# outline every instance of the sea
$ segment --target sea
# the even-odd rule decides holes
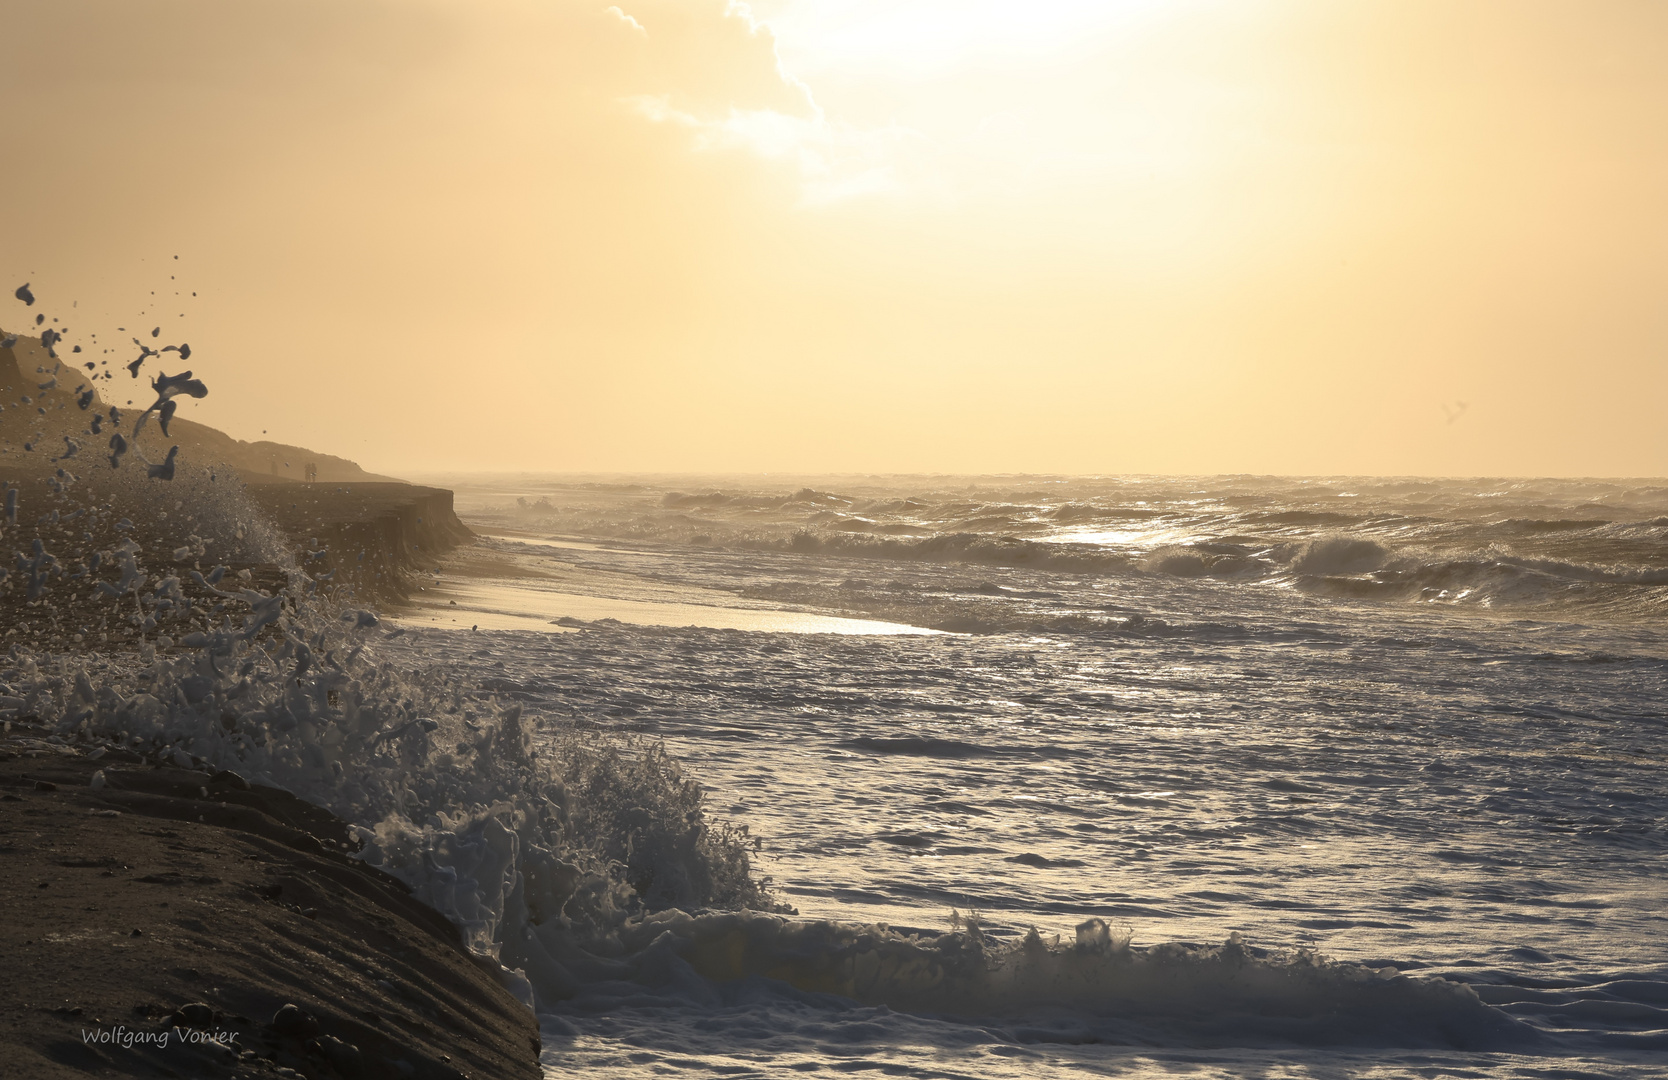
[[[1274,477],[438,475],[480,541],[421,568],[408,604],[371,609],[335,595],[308,553],[265,552],[290,566],[290,589],[271,593],[212,564],[221,545],[255,543],[234,488],[183,463],[172,484],[192,498],[193,569],[157,570],[131,542],[110,554],[123,573],[108,590],[150,637],[139,653],[11,651],[4,664],[0,714],[43,718],[64,738],[113,741],[186,766],[230,768],[320,802],[354,824],[364,854],[450,917],[540,1018],[547,1077],[1643,1077],[1668,1075],[1668,487],[1665,481]],[[49,605],[56,580],[39,550],[25,569]],[[216,605],[191,615],[184,577]]]
[[[481,540],[469,563],[440,568],[397,618],[411,660],[456,666],[549,731],[589,732],[659,745],[702,789],[706,814],[746,829],[779,913],[656,915],[614,950],[618,968],[540,998],[547,1076],[1407,1076],[1572,1077],[1668,1075],[1668,492],[1663,481],[1257,477],[845,476],[571,477],[437,475]]]

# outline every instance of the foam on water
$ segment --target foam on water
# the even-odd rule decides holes
[[[1487,1048],[1535,1041],[1536,1033],[1489,1009],[1467,988],[1327,961],[1315,954],[1255,955],[1236,937],[1217,949],[1167,946],[1135,951],[1102,920],[1085,921],[1069,944],[1045,943],[1035,932],[1013,947],[997,944],[972,925],[964,932],[924,936],[873,926],[738,913],[700,913],[705,906],[760,907],[769,903],[750,876],[743,832],[707,825],[701,791],[656,745],[629,748],[567,732],[536,739],[519,706],[479,712],[465,688],[435,672],[402,673],[375,653],[376,620],[301,596],[225,590],[249,608],[243,619],[185,637],[179,654],[118,658],[34,657],[17,649],[6,674],[9,714],[37,718],[65,739],[113,742],[186,767],[222,768],[297,792],[357,824],[366,860],[394,874],[461,927],[472,949],[503,962],[511,986],[549,1009],[629,982],[648,994],[755,979],[906,1011],[980,1019],[1029,1020],[1034,1036],[1068,1020],[1074,1038],[1164,1040]]]
[[[1073,553],[1069,567],[963,559],[964,540],[886,558],[802,524],[841,498],[827,491],[696,499],[702,520],[673,520],[654,482],[588,486],[552,479],[526,507],[505,507],[504,488],[459,492],[478,522],[560,526],[550,557],[572,573],[624,574],[973,632],[970,637],[794,643],[772,636],[595,625],[547,649],[514,634],[483,643],[494,687],[582,721],[664,737],[714,791],[714,800],[771,840],[767,865],[805,918],[699,916],[671,928],[665,969],[585,988],[549,1013],[550,1068],[614,1073],[836,1070],[856,1058],[910,1075],[1001,1075],[1059,1071],[1400,1074],[1482,1068],[1496,1075],[1644,1074],[1664,1043],[1664,954],[1646,947],[1660,925],[1661,794],[1649,764],[1659,752],[1668,647],[1637,605],[1651,602],[1648,563],[1615,606],[1575,601],[1592,622],[1487,619],[1385,590],[1355,596],[1331,584],[1373,586],[1402,559],[1424,565],[1445,532],[1480,537],[1494,525],[1374,513],[1368,542],[1337,533],[1342,514],[1282,509],[1250,490],[1274,538],[1217,534],[1184,547],[1215,573],[1177,575],[1131,551]],[[1074,927],[1094,916],[1133,927],[1143,968],[1080,970]],[[887,929],[939,925],[951,905],[983,910],[985,976],[946,962],[937,931]],[[1219,943],[1237,930],[1272,952],[1236,945],[1266,970],[1235,984]],[[1341,986],[1390,968],[1403,988],[1355,1006]],[[870,501],[922,515],[934,502],[900,483]],[[468,656],[463,640],[435,634],[412,643],[426,655]],[[1304,961],[1317,947],[1356,962]],[[772,535],[759,516],[788,516]],[[842,1029],[862,1043],[836,1052]],[[1485,547],[1493,562],[1524,556]]]
[[[679,963],[716,984],[757,977],[809,991],[915,1013],[990,1021],[1032,1020],[1040,1033],[1050,1022],[1109,1043],[1159,1039],[1182,1042],[1421,1047],[1478,1049],[1534,1045],[1542,1036],[1485,1005],[1469,986],[1330,961],[1311,951],[1255,955],[1236,934],[1215,948],[1172,944],[1134,950],[1101,919],[1080,923],[1071,942],[1046,941],[1034,931],[1012,946],[994,943],[975,924],[965,931],[932,936],[903,934],[884,926],[788,919],[751,913],[692,915],[676,911],[653,915],[629,927],[628,950],[634,964],[655,966],[658,974],[637,976],[646,986],[684,973]]]

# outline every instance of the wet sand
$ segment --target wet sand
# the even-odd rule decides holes
[[[508,534],[501,530],[496,534],[480,533],[475,544],[453,550],[429,573],[412,576],[413,587],[387,609],[391,618],[406,626],[445,629],[525,630],[560,633],[599,622],[805,634],[880,635],[936,635],[939,631],[895,622],[830,615],[753,600],[733,592],[678,583],[670,572],[680,552],[607,548],[579,541]],[[597,565],[594,557],[602,554],[624,562],[612,568]]]

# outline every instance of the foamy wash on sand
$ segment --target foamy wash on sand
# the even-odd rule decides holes
[[[694,493],[646,485],[472,492],[478,520],[572,545],[532,552],[595,596],[643,604],[732,597],[730,608],[949,630],[938,635],[784,633],[569,619],[568,633],[403,628],[336,597],[206,464],[173,457],[126,493],[163,515],[191,488],[192,542],[165,554],[118,543],[79,562],[48,549],[19,555],[9,584],[45,606],[98,592],[145,641],[117,651],[14,646],[0,674],[3,715],[42,722],[67,741],[105,742],[287,788],[354,823],[365,857],[449,917],[543,1017],[551,1073],[848,1071],[853,1065],[921,1075],[1153,1070],[1402,1072],[1415,1069],[1646,1071],[1663,1048],[1668,982],[1661,945],[1663,642],[1653,621],[1586,617],[1662,603],[1655,570],[1499,552],[1482,574],[1560,576],[1591,585],[1556,622],[1505,622],[1448,610],[1473,595],[1425,582],[1386,536],[1404,521],[1322,519],[1288,487],[1229,481],[1187,510],[1145,507],[1120,488],[947,495],[906,481],[872,493]],[[110,516],[57,473],[52,505],[17,514]],[[1668,523],[1637,516],[1601,526],[1648,553]],[[284,567],[282,587],[258,588],[219,567],[254,559]],[[1056,534],[1136,512],[1143,538]],[[750,826],[768,841],[774,892],[756,875]],[[1240,504],[1231,534],[1197,522]],[[1632,487],[1616,501],[1656,507],[1662,494]]]

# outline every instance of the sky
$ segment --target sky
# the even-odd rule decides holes
[[[242,438],[294,442],[396,475],[435,470],[1194,473],[1668,476],[1668,4],[1613,0],[997,1],[987,0],[585,0],[5,0],[0,5],[0,273],[25,282],[77,340],[125,341],[137,323],[186,342],[211,395],[181,412]],[[0,327],[22,329],[24,308],[4,299]]]

